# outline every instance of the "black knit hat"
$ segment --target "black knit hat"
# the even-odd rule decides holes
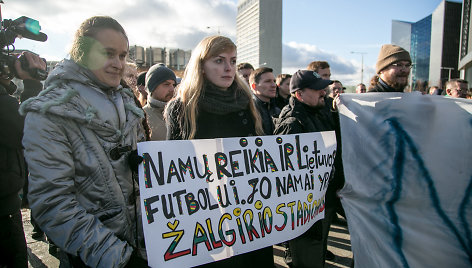
[[[145,81],[146,73],[148,72],[144,71],[140,73],[139,73],[137,77],[137,86],[145,86]]]
[[[168,80],[173,80],[176,84],[176,77],[174,72],[163,64],[156,64],[151,67],[147,72],[146,76],[145,83],[146,90],[150,93],[152,93],[158,85]]]

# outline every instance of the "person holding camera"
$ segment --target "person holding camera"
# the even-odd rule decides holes
[[[141,223],[137,182],[133,180],[132,171],[138,168],[139,160],[136,151],[137,142],[146,140],[142,124],[144,112],[136,106],[132,90],[120,86],[129,49],[128,38],[123,28],[115,19],[105,16],[95,16],[85,20],[76,32],[70,52],[70,59],[63,59],[49,75],[45,83],[45,89],[38,97],[30,99],[21,105],[21,109],[26,115],[23,143],[30,174],[28,199],[34,217],[41,228],[60,250],[66,253],[72,267],[147,267]]]
[[[10,95],[16,90],[16,86],[10,81],[12,77],[8,74],[0,73],[0,124],[1,128],[0,135],[0,242],[0,267],[28,267],[27,247],[22,222],[21,209],[21,201],[19,194],[26,180],[26,169],[23,154],[23,150],[21,142],[23,135],[24,118],[18,112],[19,104],[18,100]],[[44,61],[36,55],[25,51],[20,57],[26,60],[28,68],[46,70],[46,65]],[[16,60],[14,64],[12,72],[20,79],[33,79],[27,70],[23,70],[20,64],[20,60]]]

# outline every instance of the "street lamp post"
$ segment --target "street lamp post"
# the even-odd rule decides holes
[[[351,51],[351,54],[360,54],[361,56],[361,83],[363,83],[363,74],[364,70],[363,65],[363,59],[365,54],[368,54],[365,52],[359,52]]]

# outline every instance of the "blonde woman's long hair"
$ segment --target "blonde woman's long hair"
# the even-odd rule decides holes
[[[205,80],[203,72],[203,63],[207,60],[222,53],[236,50],[236,46],[229,38],[222,36],[210,36],[203,39],[196,47],[193,51],[186,69],[184,73],[182,81],[179,85],[175,98],[180,98],[182,105],[182,112],[179,116],[179,120],[182,137],[188,139],[194,139],[196,132],[196,123],[198,115],[199,101],[202,93]],[[234,83],[236,83],[238,90],[240,90],[250,99],[249,104],[249,109],[255,123],[256,135],[263,135],[263,131],[261,118],[252,99],[252,94],[248,85],[235,73]],[[166,107],[165,113],[167,116],[169,112]]]

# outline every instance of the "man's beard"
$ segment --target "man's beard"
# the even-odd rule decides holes
[[[389,86],[393,88],[397,91],[402,92],[408,84],[408,75],[398,75],[394,77],[391,80],[390,77],[385,77],[385,81]],[[398,81],[397,77],[405,77],[404,82],[402,82]]]

